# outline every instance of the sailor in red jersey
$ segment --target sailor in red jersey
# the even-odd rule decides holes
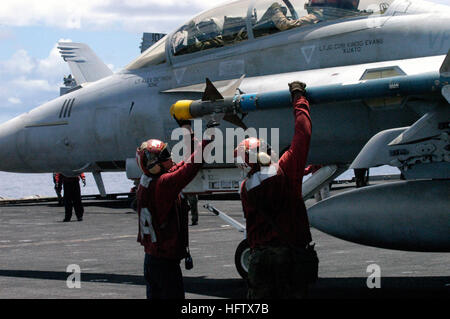
[[[175,164],[171,161],[171,154],[167,144],[155,139],[150,139],[142,144],[137,150],[136,156],[138,164],[143,172],[137,194],[139,225],[138,241],[145,247],[144,275],[147,286],[147,299],[184,299],[184,289],[180,261],[188,256],[188,207],[180,196],[181,191],[191,182],[202,167],[202,163],[194,163],[195,153],[201,151],[210,141],[202,141],[201,146],[197,145],[197,150],[193,152],[188,160]]]
[[[317,256],[311,243],[311,234],[305,205],[302,198],[302,181],[309,148],[311,133],[311,121],[309,111],[309,104],[304,95],[306,85],[300,82],[294,82],[289,85],[293,102],[295,121],[295,132],[290,147],[281,157],[277,163],[272,163],[270,146],[255,138],[249,138],[240,143],[235,152],[235,157],[240,157],[242,162],[251,169],[241,187],[241,198],[247,225],[247,239],[251,248],[251,253],[248,274],[248,295],[249,299],[270,298],[301,298],[305,296],[309,280],[313,281],[317,271]],[[305,256],[306,263],[301,262],[302,256]],[[309,275],[312,263],[312,276]]]
[[[63,222],[70,222],[72,215],[72,209],[74,209],[78,221],[83,221],[84,209],[82,203],[81,196],[81,192],[79,183],[80,177],[84,186],[86,186],[86,180],[84,172],[77,176],[66,176],[60,173],[54,174],[55,189],[61,189],[61,185],[64,191],[63,198],[64,203],[65,207],[65,217]]]

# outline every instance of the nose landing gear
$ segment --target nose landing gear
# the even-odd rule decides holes
[[[231,225],[236,228],[240,232],[244,232],[244,239],[240,243],[237,248],[235,254],[235,265],[237,270],[239,274],[243,279],[247,279],[250,253],[250,248],[247,241],[246,236],[246,230],[245,226],[238,222],[236,220],[212,206],[209,204],[202,206],[207,209],[214,214],[219,217],[227,223]]]

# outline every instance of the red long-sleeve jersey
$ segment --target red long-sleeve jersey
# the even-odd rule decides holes
[[[295,132],[289,149],[285,152],[277,163],[252,174],[242,183],[241,190],[242,203],[247,226],[247,238],[251,248],[272,244],[286,244],[286,240],[291,245],[303,246],[311,241],[311,237],[305,205],[302,196],[302,183],[309,147],[312,127],[309,111],[309,102],[303,97],[294,99]],[[271,216],[279,231],[284,233],[282,237],[274,228],[265,216],[266,214]]]
[[[60,184],[66,181],[73,182],[78,182],[80,179],[85,180],[85,175],[86,174],[82,173],[80,175],[73,177],[67,177],[60,173],[56,173],[55,175],[54,173],[54,183],[57,184],[59,183]]]
[[[141,180],[137,193],[138,205],[138,214],[140,222],[143,213],[150,212],[151,216],[151,221],[156,237],[156,241],[152,242],[151,234],[143,234],[142,229],[146,224],[139,223],[139,229],[138,240],[144,247],[146,253],[156,257],[174,260],[182,260],[186,255],[186,248],[188,244],[188,209],[184,206],[186,202],[181,200],[181,192],[195,177],[198,172],[202,167],[202,163],[194,163],[195,151],[186,162],[183,161],[175,165],[167,172],[158,177],[153,178],[144,175]],[[202,146],[205,147],[208,142],[204,142]]]

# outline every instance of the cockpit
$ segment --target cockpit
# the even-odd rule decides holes
[[[175,32],[171,39],[171,53],[175,56],[191,53],[212,48],[233,45],[248,39],[247,22],[247,11],[251,1],[238,1],[222,7],[211,10],[194,18]]]
[[[395,0],[248,0],[232,2],[205,12],[189,21],[169,36],[165,37],[146,51],[128,66],[129,70],[142,68],[154,65],[165,63],[165,49],[169,50],[171,56],[176,57],[210,49],[231,46],[250,40],[256,39],[295,28],[309,27],[334,20],[343,19],[355,19],[372,15],[383,15]]]

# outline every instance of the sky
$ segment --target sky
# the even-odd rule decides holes
[[[61,40],[86,43],[113,71],[119,71],[140,54],[140,46],[143,32],[169,33],[198,13],[225,1],[221,0],[187,0],[181,1],[169,0],[44,0],[2,0],[0,7],[0,124],[58,96],[63,77],[70,74],[70,69],[60,56],[57,48],[57,42]]]
[[[63,77],[70,74],[69,67],[61,58],[56,47],[60,40],[86,43],[114,71],[120,70],[140,54],[139,47],[143,32],[169,33],[200,12],[227,1],[216,0],[74,0],[1,0],[0,11],[0,124],[58,96]],[[450,0],[430,0],[438,3],[449,4]]]
[[[114,71],[119,71],[141,53],[139,48],[143,32],[167,33],[171,32],[202,11],[212,8],[227,0],[74,0],[1,0],[0,9],[0,124],[58,96],[63,77],[70,74],[70,69],[60,56],[56,47],[60,40],[86,43]],[[27,188],[25,194],[19,193],[24,181],[30,174],[14,174],[14,177],[6,178],[2,174],[0,181],[20,180],[17,186],[11,188],[11,196],[31,195],[42,191],[39,182],[36,190]],[[382,166],[380,175],[397,172]],[[450,5],[450,0],[428,0],[434,2]],[[123,191],[128,191],[130,186],[126,183],[122,183]],[[352,172],[347,171],[345,178],[352,178]],[[3,197],[6,185],[0,185]],[[105,180],[107,191],[111,191],[109,183]],[[45,181],[50,183],[50,177],[45,176]],[[90,183],[93,187],[94,183],[91,179]],[[23,175],[23,180],[17,179]],[[48,189],[52,192],[51,184]],[[125,179],[121,174],[120,178]]]

